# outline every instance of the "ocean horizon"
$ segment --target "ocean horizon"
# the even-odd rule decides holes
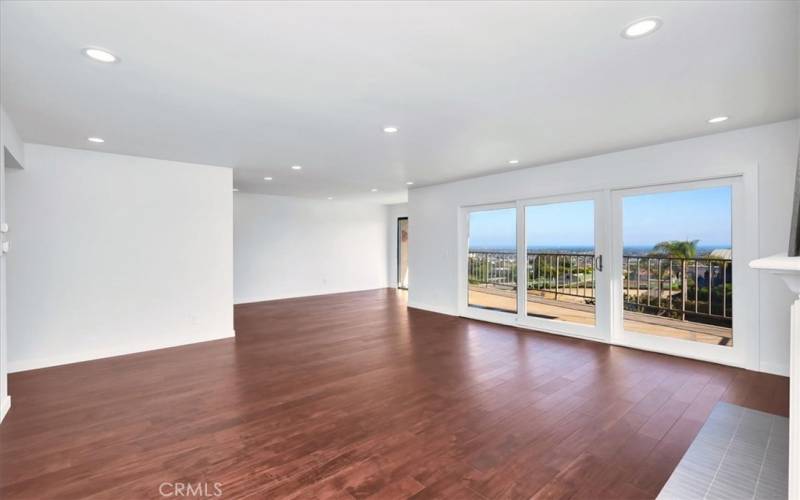
[[[594,253],[594,247],[586,245],[567,245],[563,246],[531,246],[527,247],[528,252],[535,253],[559,253],[590,254]],[[654,245],[631,245],[623,247],[623,253],[626,255],[644,255],[653,252]],[[469,252],[515,252],[516,248],[512,246],[474,246],[469,248]],[[719,245],[698,245],[697,250],[697,255],[704,255],[716,250],[720,249],[731,250],[731,244],[721,244]]]

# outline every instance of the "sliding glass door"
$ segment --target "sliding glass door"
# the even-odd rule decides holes
[[[603,339],[608,337],[608,315],[604,313],[608,299],[605,274],[603,270],[604,247],[603,234],[598,228],[598,223],[602,220],[603,198],[601,193],[584,194],[520,201],[520,210],[524,217],[522,250],[523,254],[523,265],[526,271],[526,293],[522,301],[525,313],[523,322],[537,328],[555,332]]]
[[[606,282],[603,272],[603,234],[595,229],[600,218],[598,206],[604,204],[600,193],[577,195],[521,201],[514,204],[474,207],[467,210],[466,219],[467,234],[466,277],[463,283],[466,315],[480,319],[520,323],[543,330],[593,338],[608,338],[608,316],[604,309],[608,296]]]
[[[692,356],[699,356],[723,362],[744,359],[738,337],[740,332],[733,327],[739,301],[734,300],[742,289],[739,277],[747,263],[738,260],[737,238],[741,238],[740,224],[735,223],[741,219],[741,181],[737,178],[613,191],[613,202],[618,222],[615,238],[615,272],[618,276],[616,294],[617,337],[620,342],[631,346]]]
[[[528,280],[526,310],[528,316],[594,326],[596,321],[595,278],[596,254],[594,217],[594,202],[590,200],[548,203],[525,206],[526,259]]]
[[[737,325],[753,325],[756,281],[748,273],[746,256],[756,254],[744,235],[743,226],[749,215],[744,212],[743,182],[741,176],[711,180],[602,191],[516,201],[508,204],[464,208],[465,238],[461,259],[459,312],[464,316],[528,327],[537,330],[599,340],[633,347],[739,365],[753,357],[753,336]]]

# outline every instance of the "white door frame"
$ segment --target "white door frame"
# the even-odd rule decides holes
[[[7,365],[8,361],[7,344],[7,296],[6,283],[7,265],[5,252],[0,248],[0,422],[2,422],[11,405],[11,399],[8,394],[7,375]],[[0,140],[0,223],[6,223],[6,188],[5,173],[6,167],[5,163],[6,151],[4,140]],[[7,235],[0,233],[0,243],[7,241]]]
[[[754,360],[750,359],[755,347],[755,361],[757,365],[757,332],[758,277],[749,271],[748,262],[757,257],[757,234],[752,234],[752,228],[748,227],[744,193],[745,189],[743,176],[729,176],[715,179],[664,184],[634,188],[619,189],[611,192],[613,229],[612,236],[613,245],[611,266],[612,276],[613,317],[612,340],[615,344],[641,349],[743,367],[753,367]],[[731,186],[732,218],[732,286],[734,291],[732,299],[733,321],[733,346],[723,346],[625,331],[623,320],[623,268],[622,201],[623,197],[717,187]]]
[[[510,312],[468,306],[468,271],[469,237],[470,231],[469,222],[471,213],[503,209],[516,209],[516,202],[501,203],[463,207],[460,211],[460,222],[462,229],[460,233],[458,258],[459,256],[459,315],[468,318],[509,325],[515,325],[518,312]],[[519,234],[518,229],[515,243],[518,249],[519,243]],[[518,209],[515,213],[517,228],[519,223]],[[519,286],[516,294],[519,298]]]

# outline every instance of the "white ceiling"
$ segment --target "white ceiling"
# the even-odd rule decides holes
[[[407,179],[419,186],[798,117],[798,2],[432,2],[398,3],[26,2],[2,2],[2,100],[25,141],[233,167],[236,185],[243,191],[396,203],[405,200]],[[632,20],[656,14],[665,22],[658,32],[637,40],[624,40],[618,33]],[[120,64],[102,65],[80,54],[85,46],[103,46],[122,58]],[[729,122],[709,126],[707,118],[730,114]],[[390,136],[381,131],[385,125],[396,125],[401,132]],[[107,139],[101,146],[85,141],[92,134]],[[300,173],[288,169],[293,163],[305,167]],[[514,157],[521,161],[513,167],[506,162]]]

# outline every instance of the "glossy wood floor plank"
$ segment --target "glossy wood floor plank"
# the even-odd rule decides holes
[[[788,413],[788,379],[721,366],[407,309],[404,293],[389,289],[241,305],[235,308],[237,338],[10,375],[13,407],[0,431],[0,498],[158,498],[161,483],[219,484],[224,498],[654,498],[718,400],[783,415]]]

